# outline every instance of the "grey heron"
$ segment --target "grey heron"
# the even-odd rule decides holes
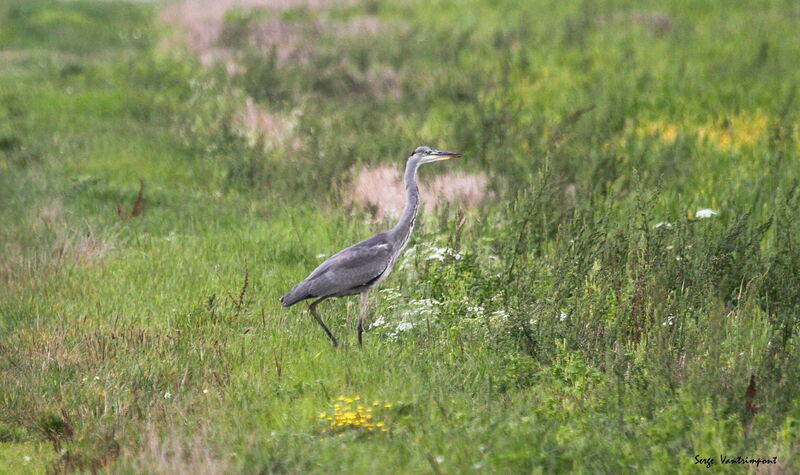
[[[427,146],[420,146],[414,150],[407,161],[404,178],[407,197],[405,208],[396,226],[342,250],[321,263],[307,278],[296,285],[279,300],[286,308],[306,299],[315,299],[309,306],[309,311],[326,333],[334,347],[338,346],[337,340],[320,317],[316,310],[317,305],[328,298],[360,294],[360,306],[357,324],[358,344],[362,345],[363,320],[368,307],[368,297],[370,290],[381,282],[389,275],[396,260],[406,245],[413,230],[419,204],[419,194],[416,177],[418,167],[426,163],[462,157],[462,154],[437,150]]]

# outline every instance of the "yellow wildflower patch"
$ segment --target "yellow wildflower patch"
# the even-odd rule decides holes
[[[750,117],[742,116],[733,116],[728,118],[722,126],[702,126],[698,127],[697,132],[698,140],[702,141],[706,141],[721,148],[748,146],[755,145],[762,137],[766,137],[767,133],[767,117],[764,115],[755,115]]]
[[[685,125],[684,129],[690,137],[694,135],[698,142],[705,142],[720,148],[732,148],[737,149],[744,146],[752,146],[757,144],[759,140],[767,136],[768,126],[768,117],[763,114],[755,114],[751,116],[730,116],[719,125]],[[638,124],[635,129],[635,133],[640,136],[644,135],[655,136],[665,142],[672,142],[676,140],[680,129],[677,125],[661,121],[646,121]]]
[[[392,403],[383,403],[379,401],[372,401],[372,407],[367,407],[363,404],[359,404],[360,396],[349,397],[339,396],[331,412],[319,412],[319,419],[323,421],[328,432],[340,435],[346,430],[359,430],[369,432],[389,432],[387,416],[383,408],[392,408]]]
[[[637,127],[636,132],[639,135],[657,135],[662,141],[671,142],[677,138],[678,130],[674,124],[665,123],[660,121],[656,121],[652,122],[644,122]]]

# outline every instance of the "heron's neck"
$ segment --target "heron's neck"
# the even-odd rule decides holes
[[[416,173],[420,163],[416,160],[409,160],[406,167],[404,180],[406,189],[407,198],[405,208],[401,217],[397,224],[392,230],[398,234],[400,239],[404,246],[410,235],[413,229],[419,204],[419,194],[416,179]]]

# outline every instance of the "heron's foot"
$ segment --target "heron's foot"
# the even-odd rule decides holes
[[[339,346],[338,342],[334,335],[326,328],[328,327],[323,327],[326,333],[330,340],[333,347],[335,348]]]

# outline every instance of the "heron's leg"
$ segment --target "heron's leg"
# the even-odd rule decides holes
[[[361,293],[360,296],[360,308],[357,323],[358,343],[360,348],[362,345],[363,319],[367,312],[369,305],[368,294],[369,296],[369,290]]]
[[[337,348],[338,343],[335,337],[324,323],[316,311],[316,305],[330,297],[324,296],[315,301],[309,305],[309,312],[313,315],[316,320],[322,327],[331,341],[333,346]]]

